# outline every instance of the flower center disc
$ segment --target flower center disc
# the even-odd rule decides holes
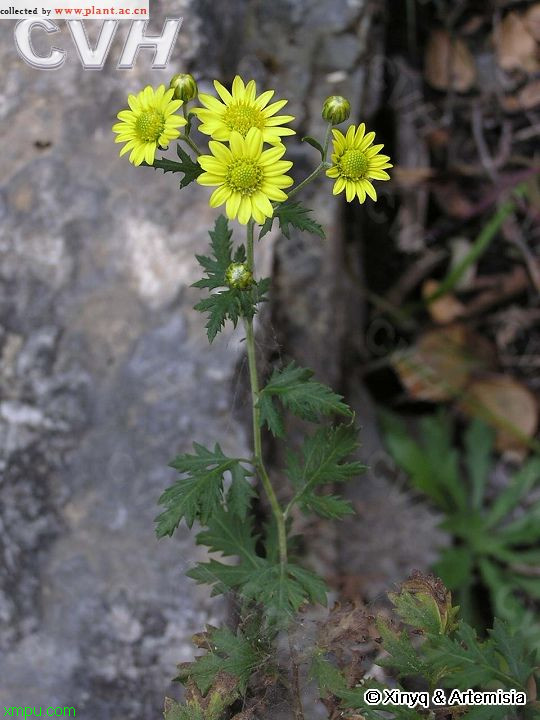
[[[262,176],[261,170],[255,162],[247,159],[241,159],[229,169],[228,180],[228,184],[232,189],[245,195],[251,195],[259,186]]]
[[[348,149],[343,155],[340,160],[340,166],[342,175],[350,179],[355,180],[363,178],[369,168],[369,161],[364,152],[356,149]]]
[[[140,114],[136,121],[136,131],[139,138],[145,142],[153,142],[157,140],[164,130],[165,124],[164,119],[162,114],[154,110],[147,110]]]
[[[245,137],[251,127],[256,127],[262,130],[264,127],[264,118],[261,112],[254,108],[241,104],[237,104],[228,107],[224,114],[223,121],[230,130],[235,130]]]

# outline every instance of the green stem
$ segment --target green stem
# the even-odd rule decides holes
[[[323,154],[322,163],[326,162],[329,144],[330,143],[332,127],[333,127],[332,123],[328,123],[328,125],[326,131],[324,143],[323,148]]]
[[[287,193],[288,199],[292,198],[294,196],[301,190],[320,175],[322,171],[327,169],[330,166],[326,159],[331,136],[332,125],[330,122],[327,127],[323,148],[323,156],[320,163],[310,175]]]
[[[179,140],[183,141],[195,152],[197,156],[201,156],[202,152],[191,138],[184,134],[179,135]]]
[[[295,187],[290,190],[287,194],[287,198],[289,199],[295,195],[307,185],[319,176],[321,173],[327,166],[326,162],[321,162],[313,172],[304,180]]]
[[[485,252],[496,235],[505,220],[515,209],[515,201],[510,199],[501,205],[495,214],[482,230],[466,255],[447,275],[441,283],[437,290],[425,299],[425,303],[429,304],[445,295],[453,289],[459,281],[467,269],[479,259]],[[514,191],[519,198],[523,195],[523,188],[519,186]]]
[[[259,384],[256,360],[256,352],[252,317],[244,320],[246,332],[246,341],[251,391],[254,452],[254,463],[258,471],[263,487],[268,498],[277,527],[280,562],[283,573],[287,562],[287,546],[286,529],[284,516],[264,463],[262,449],[262,439],[260,423],[260,410],[258,405],[259,397]],[[254,272],[254,244],[253,221],[249,221],[247,228],[247,263],[250,270]]]

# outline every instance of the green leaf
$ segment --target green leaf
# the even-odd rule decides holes
[[[196,255],[198,262],[204,269],[206,276],[197,282],[193,284],[193,287],[213,289],[227,286],[225,276],[228,267],[233,262],[232,255],[232,230],[229,229],[227,219],[221,214],[215,222],[214,230],[210,231],[212,256]]]
[[[358,448],[357,435],[357,430],[352,426],[341,425],[333,428],[320,428],[313,436],[306,438],[301,450],[301,457],[289,451],[287,455],[287,474],[291,482],[297,491],[297,501],[303,500],[303,496],[317,486],[328,483],[345,482],[365,471],[365,466],[358,461],[346,462],[345,459]]]
[[[207,654],[197,659],[190,669],[190,675],[194,680],[203,695],[207,693],[219,672],[225,672],[237,678],[241,692],[245,693],[250,677],[264,661],[263,656],[239,630],[235,635],[229,628],[223,627],[212,631],[209,637],[208,650]]]
[[[409,476],[412,484],[419,490],[424,493],[438,506],[446,512],[454,512],[458,509],[465,509],[467,505],[467,498],[459,470],[457,453],[452,444],[451,429],[448,421],[441,413],[424,419],[420,424],[422,435],[422,444],[417,443],[411,436],[403,422],[394,414],[381,411],[380,416],[385,436],[386,445],[397,463]]]
[[[239,459],[226,457],[217,443],[212,451],[194,442],[195,455],[185,454],[176,458],[171,464],[180,474],[186,476],[177,481],[163,493],[159,499],[159,503],[167,508],[156,519],[157,525],[156,532],[159,537],[172,534],[184,517],[189,528],[197,520],[204,524],[217,510],[222,500],[223,476],[226,471],[235,472],[238,478],[240,474],[247,475],[248,471],[241,467]]]
[[[266,300],[266,295],[270,286],[270,279],[264,277],[258,281],[249,289],[231,289],[226,287],[226,271],[232,262],[245,262],[246,252],[244,246],[239,246],[234,252],[231,240],[232,232],[229,228],[227,219],[221,214],[216,221],[214,230],[210,232],[212,252],[210,256],[202,255],[197,255],[197,260],[204,270],[204,276],[192,286],[212,291],[224,288],[218,292],[214,292],[195,305],[195,309],[208,315],[206,326],[208,338],[211,343],[228,319],[236,327],[240,318],[253,318],[257,311],[257,305]]]
[[[503,658],[504,662],[503,666],[505,670],[525,688],[528,679],[531,674],[532,669],[537,663],[539,655],[537,650],[531,652],[526,639],[523,634],[508,625],[498,618],[495,618],[493,628],[490,632],[490,637],[495,647],[497,654]]]
[[[495,525],[515,508],[519,502],[540,480],[540,458],[535,458],[532,459],[513,477],[508,486],[497,498],[487,516],[487,523],[490,528]]]
[[[202,174],[203,170],[199,164],[191,158],[189,154],[181,148],[180,144],[177,144],[177,154],[181,161],[182,170],[181,171],[184,175],[184,177],[180,183],[180,190],[192,182],[195,181],[198,176]]]
[[[413,645],[408,633],[404,630],[397,632],[390,627],[385,621],[379,618],[377,623],[377,627],[382,637],[384,649],[391,656],[376,662],[384,667],[390,667],[395,669],[398,678],[420,674],[426,674],[426,670]]]
[[[302,496],[300,502],[301,509],[306,513],[313,512],[323,517],[331,519],[339,519],[348,515],[355,514],[355,511],[350,501],[334,495],[316,495],[315,493],[307,491]]]
[[[304,207],[300,203],[293,201],[286,201],[275,208],[273,217],[267,218],[261,229],[259,237],[260,239],[271,230],[274,218],[278,219],[282,231],[286,238],[290,238],[290,226],[302,231],[306,231],[325,239],[325,234],[322,226],[309,216],[310,210]]]
[[[444,550],[440,558],[436,563],[434,567],[434,571],[443,581],[446,586],[451,590],[455,590],[468,585],[472,582],[473,557],[469,548],[463,547],[452,547]]]
[[[235,514],[218,507],[207,521],[208,527],[197,534],[196,540],[197,544],[207,546],[211,552],[220,552],[225,556],[238,556],[256,569],[261,559],[256,556],[256,547],[257,537],[252,534],[252,518],[248,518],[243,522],[239,522]]]
[[[199,164],[190,157],[178,144],[177,147],[177,154],[181,162],[174,161],[163,156],[159,159],[155,158],[153,164],[149,166],[145,161],[142,165],[156,169],[162,169],[165,173],[169,172],[176,173],[183,173],[184,176],[180,183],[180,188],[187,186],[197,178],[203,171]]]
[[[330,694],[337,695],[339,691],[346,689],[345,679],[339,669],[322,656],[317,654],[313,657],[310,669],[310,678],[316,682],[318,687],[320,696],[324,698]]]
[[[256,492],[246,478],[252,474],[239,463],[231,469],[232,482],[227,497],[227,506],[230,511],[238,516],[245,521],[252,499],[256,496]]]
[[[227,320],[231,321],[235,328],[241,318],[251,318],[257,313],[257,304],[265,300],[265,295],[269,286],[269,280],[264,279],[256,283],[250,290],[230,289],[214,293],[195,305],[195,309],[201,312],[208,312],[209,316],[206,326],[209,341],[212,342]]]
[[[301,139],[302,142],[306,142],[307,143],[319,151],[321,155],[321,159],[324,159],[324,150],[321,144],[314,138],[310,136],[306,136]]]
[[[306,420],[317,422],[321,416],[328,416],[336,414],[351,418],[354,412],[343,402],[343,397],[335,393],[328,387],[312,379],[313,373],[310,369],[298,367],[292,361],[287,367],[281,370],[275,370],[266,385],[259,394],[259,405],[261,412],[260,426],[266,423],[275,436],[283,436],[283,424],[273,402],[275,398],[294,414]]]
[[[465,461],[472,487],[471,501],[474,508],[480,508],[481,506],[490,469],[492,463],[491,459],[494,443],[494,430],[476,418],[468,427],[464,437],[466,452]]]

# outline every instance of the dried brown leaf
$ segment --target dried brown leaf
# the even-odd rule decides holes
[[[465,43],[459,38],[452,39],[448,31],[437,29],[432,31],[427,44],[424,65],[424,74],[427,82],[433,87],[439,90],[446,91],[452,89],[458,92],[467,92],[474,87],[477,74],[474,58]]]
[[[527,443],[527,439],[533,437],[538,427],[538,408],[535,396],[524,384],[507,375],[494,374],[486,377],[476,379],[471,382],[462,397],[459,404],[462,410],[468,415],[482,418],[496,429],[496,445],[498,450],[503,451],[523,450]]]
[[[450,400],[460,394],[473,376],[486,369],[492,367],[494,353],[491,343],[481,336],[471,331],[464,325],[455,324],[426,332],[410,349],[394,354],[391,361],[409,395],[414,399],[435,402]]]
[[[502,69],[507,71],[520,70],[527,73],[533,73],[540,69],[539,55],[537,42],[531,33],[525,17],[514,11],[509,13],[501,22],[495,33],[494,39],[498,63]]]
[[[465,314],[466,308],[453,294],[449,293],[436,300],[428,303],[428,310],[433,320],[438,324],[447,324],[452,322]],[[437,280],[429,279],[422,284],[422,295],[424,299],[428,298],[439,288],[440,284]]]
[[[524,21],[528,31],[537,42],[540,42],[540,3],[536,3],[527,10],[524,15]]]

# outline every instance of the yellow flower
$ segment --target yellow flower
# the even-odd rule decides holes
[[[186,119],[174,114],[184,103],[180,100],[173,100],[174,88],[166,90],[164,85],[160,85],[155,91],[150,85],[136,95],[129,95],[128,102],[131,110],[122,110],[117,116],[121,122],[115,124],[112,129],[117,135],[114,142],[127,144],[120,151],[120,156],[131,150],[129,161],[138,166],[144,161],[149,164],[153,164],[157,147],[167,148],[170,141],[179,137],[180,133],[177,128],[186,124]]]
[[[271,144],[280,144],[282,136],[293,135],[296,131],[281,126],[295,119],[292,115],[274,115],[286,105],[287,100],[281,100],[268,105],[274,94],[274,90],[269,90],[256,97],[256,82],[252,80],[245,85],[240,77],[236,76],[232,85],[232,95],[219,81],[214,81],[214,85],[222,101],[208,94],[200,93],[198,98],[205,107],[191,110],[202,121],[199,130],[216,140],[223,141],[228,141],[233,131],[239,132],[244,138],[253,126],[262,132],[264,142]]]
[[[245,138],[237,131],[231,131],[229,145],[215,141],[209,141],[210,155],[199,156],[198,161],[204,171],[196,181],[205,186],[218,186],[210,198],[210,207],[217,207],[226,203],[226,215],[230,219],[237,217],[240,223],[245,225],[252,218],[259,224],[264,223],[265,219],[273,215],[272,201],[282,202],[287,197],[283,189],[290,186],[293,182],[292,178],[284,174],[292,167],[292,162],[281,160],[286,148],[282,144],[263,151],[263,134],[258,128],[251,128]]]
[[[387,180],[391,178],[384,170],[394,166],[388,162],[389,156],[379,154],[384,145],[372,145],[375,136],[375,132],[365,133],[365,126],[363,122],[357,129],[354,125],[349,127],[345,136],[337,129],[332,130],[334,138],[333,144],[332,165],[326,172],[327,176],[336,180],[333,190],[334,195],[345,190],[347,202],[351,202],[356,196],[362,204],[368,194],[373,200],[377,200],[377,195],[371,180]]]

